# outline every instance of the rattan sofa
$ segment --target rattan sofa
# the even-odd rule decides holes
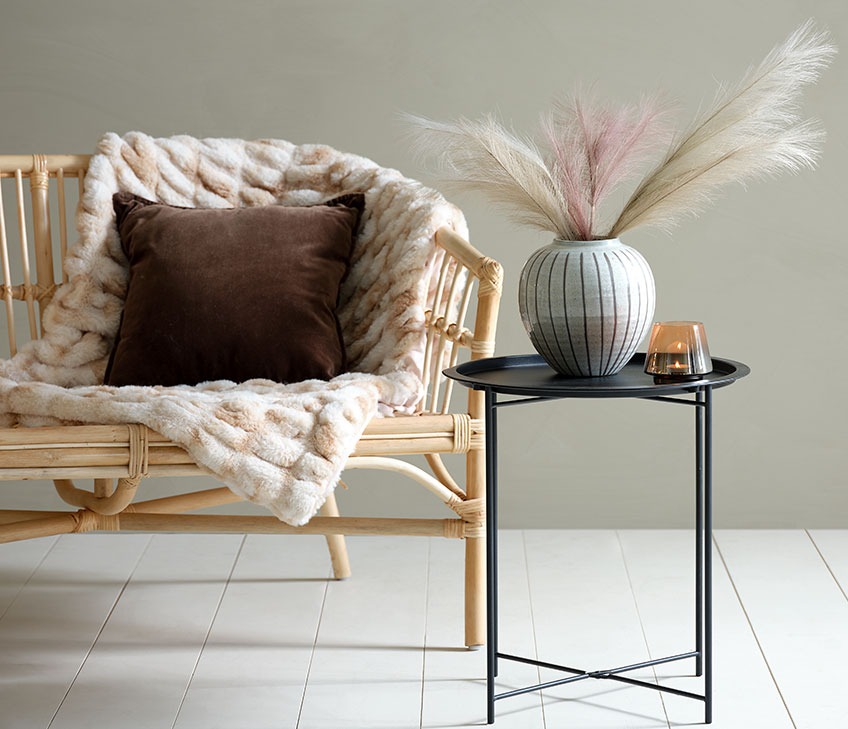
[[[451,413],[452,385],[441,373],[443,363],[455,364],[463,351],[471,360],[492,355],[502,280],[502,267],[447,228],[441,228],[432,242],[445,250],[434,308],[428,311],[425,364],[427,395],[415,415],[373,419],[345,467],[391,470],[421,484],[454,512],[448,519],[341,517],[332,496],[316,517],[303,527],[291,527],[274,517],[187,513],[241,500],[225,486],[149,500],[139,499],[145,478],[197,475],[205,473],[180,446],[140,424],[0,428],[0,480],[51,480],[60,498],[75,510],[0,510],[0,543],[67,533],[99,531],[144,531],[238,533],[297,533],[326,535],[335,577],[346,578],[350,573],[343,535],[400,535],[448,537],[465,541],[465,645],[474,646],[484,643],[484,480],[483,393],[469,392],[466,409]],[[8,199],[12,182],[0,183],[0,237],[3,279],[1,291],[6,316],[10,351],[14,354],[22,339],[39,337],[42,313],[62,279],[55,272],[61,269],[69,242],[67,222],[90,161],[87,155],[0,155],[0,177],[14,180],[14,199]],[[448,301],[457,298],[444,290],[457,265],[469,270],[457,317],[449,317]],[[441,453],[465,453],[466,470],[463,488],[454,480],[441,460]],[[410,454],[424,454],[431,473],[396,457]],[[15,308],[26,308],[27,330],[15,329]],[[473,328],[466,328],[463,320],[477,291]],[[12,279],[12,261],[19,254],[20,278]],[[76,479],[94,479],[89,490],[74,484]]]

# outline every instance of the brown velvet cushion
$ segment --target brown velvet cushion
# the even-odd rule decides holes
[[[170,207],[123,192],[112,197],[121,244],[130,262],[130,277],[122,321],[106,372],[106,385],[176,385],[223,379],[241,382],[255,377],[290,383],[311,378],[328,379],[344,371],[345,359],[340,327],[335,314],[340,283],[348,270],[355,231],[364,206],[363,194],[345,195],[321,205],[306,207],[267,206],[229,209],[199,209]]]

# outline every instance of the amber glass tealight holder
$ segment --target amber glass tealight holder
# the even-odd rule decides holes
[[[653,326],[645,362],[645,372],[654,376],[655,380],[659,382],[690,381],[700,380],[703,375],[713,371],[704,326],[701,322],[689,321],[656,322]]]

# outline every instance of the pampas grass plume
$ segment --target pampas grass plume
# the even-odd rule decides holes
[[[817,30],[810,19],[769,53],[759,66],[751,68],[737,85],[720,88],[712,105],[699,115],[677,141],[665,157],[635,190],[610,231],[610,235],[617,236],[639,225],[652,225],[667,229],[676,224],[683,215],[696,214],[715,198],[719,188],[733,182],[740,183],[815,166],[825,134],[816,122],[799,118],[798,103],[803,87],[816,81],[836,52],[826,32]]]
[[[540,151],[532,140],[521,138],[498,122],[493,116],[487,115],[478,120],[460,119],[451,123],[443,123],[412,115],[404,115],[415,131],[411,138],[413,149],[420,159],[437,160],[437,170],[444,182],[457,189],[481,192],[494,202],[505,205],[509,215],[515,222],[570,237],[576,235],[568,216],[568,205],[561,195]]]

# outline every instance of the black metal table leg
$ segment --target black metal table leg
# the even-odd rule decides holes
[[[487,601],[487,638],[486,642],[487,662],[487,724],[493,724],[495,719],[494,704],[495,687],[494,683],[497,667],[497,627],[496,577],[497,573],[496,544],[496,500],[497,496],[496,449],[496,395],[488,387],[485,391],[486,499],[487,516],[486,521],[486,579]]]
[[[703,439],[703,407],[696,405],[695,410],[695,560],[696,567],[695,586],[695,636],[696,664],[695,675],[699,677],[703,675],[703,609],[704,605],[703,584],[704,527],[703,508],[703,486],[704,472]],[[697,403],[703,403],[703,391],[698,389],[695,399]]]
[[[712,606],[712,492],[712,387],[708,386],[704,388],[704,515],[705,519],[704,540],[704,605],[705,613],[704,636],[704,667],[705,723],[709,725],[712,721],[713,655]]]
[[[494,633],[494,676],[497,677],[499,672],[499,573],[498,514],[498,425],[498,402],[497,393],[493,393],[492,409],[490,426],[492,431],[492,442],[494,449],[492,462],[493,480],[492,499],[486,503],[492,527],[493,561],[493,571],[492,575],[494,619],[495,626]]]

